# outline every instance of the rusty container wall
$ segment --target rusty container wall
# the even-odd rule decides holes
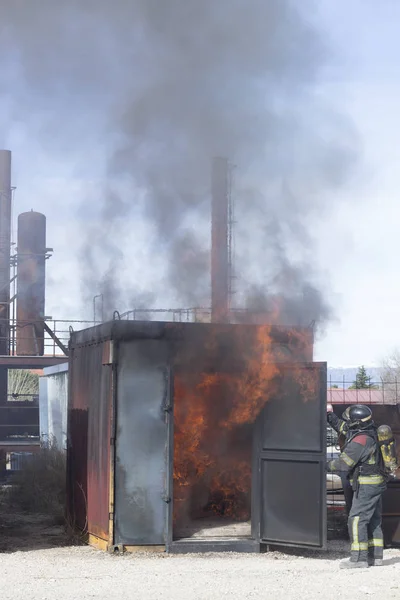
[[[10,263],[11,241],[11,203],[12,199],[11,178],[11,152],[8,150],[0,150],[0,355],[9,355],[9,313],[10,291]],[[7,403],[7,385],[8,374],[6,369],[2,368],[0,371],[0,405]]]
[[[212,207],[211,214],[212,222],[211,241],[212,245],[211,252],[211,296],[212,322],[223,322],[228,319],[229,303],[229,279],[230,275],[229,268],[228,233],[229,222],[228,160],[225,158],[214,158],[212,166]]]
[[[72,338],[69,365],[68,431],[67,440],[67,502],[69,515],[76,527],[89,535],[89,541],[95,545],[108,544],[110,532],[109,525],[111,468],[110,450],[111,446],[112,394],[113,369],[109,360],[103,359],[109,352],[109,344],[100,342],[74,347],[74,334]]]
[[[18,261],[17,284],[17,318],[16,345],[17,355],[31,356],[36,355],[44,356],[44,332],[45,298],[46,217],[40,213],[32,211],[18,215]]]

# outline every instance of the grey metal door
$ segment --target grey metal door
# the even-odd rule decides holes
[[[253,495],[252,518],[253,536],[262,543],[287,546],[324,548],[326,544],[326,477],[325,473],[326,451],[326,363],[308,363],[299,365],[284,365],[274,396],[268,401],[256,424],[253,471]]]
[[[163,545],[167,542],[168,500],[167,496],[169,483],[168,451],[169,437],[168,427],[169,385],[168,347],[164,340],[132,340],[121,343],[118,350],[117,407],[115,479],[115,544],[134,545]]]

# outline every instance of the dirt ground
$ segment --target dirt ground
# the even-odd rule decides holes
[[[349,572],[339,570],[339,562],[347,553],[347,543],[340,541],[330,542],[328,553],[284,554],[275,551],[259,555],[214,554],[174,556],[153,554],[114,556],[83,546],[66,546],[69,542],[61,527],[54,526],[47,517],[14,514],[2,519],[0,526],[0,600],[67,600],[123,597],[136,600],[205,600],[261,598],[289,600],[330,598],[355,600],[372,597],[378,600],[400,599],[400,550],[385,551],[385,567]]]
[[[0,519],[0,563],[2,558],[2,553],[12,553],[20,551],[39,550],[54,548],[58,548],[70,545],[71,541],[66,535],[64,526],[54,524],[54,519],[45,515],[30,515],[14,511],[11,513],[2,513]]]

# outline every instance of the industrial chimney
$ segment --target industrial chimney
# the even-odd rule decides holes
[[[10,298],[10,262],[11,240],[11,152],[7,150],[0,150],[0,326],[1,330],[0,343],[0,355],[8,355],[9,308]]]
[[[18,221],[17,264],[17,321],[16,344],[17,355],[33,356],[35,355],[44,356],[44,326],[45,304],[45,272],[46,250],[46,218],[43,214],[32,211],[19,214]]]
[[[11,235],[11,201],[12,197],[11,178],[11,152],[8,150],[0,150],[0,355],[9,355],[9,337],[10,271]],[[0,404],[7,402],[7,384],[8,374],[6,369],[0,369]]]
[[[227,158],[218,157],[213,159],[212,170],[212,235],[211,264],[211,298],[212,322],[225,322],[229,320],[230,259],[229,252],[229,230],[230,226],[229,219],[229,167]]]

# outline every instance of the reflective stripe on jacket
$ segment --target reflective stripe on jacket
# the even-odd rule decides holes
[[[360,477],[364,477],[368,478],[372,477],[381,476],[378,453],[379,449],[373,436],[367,434],[360,431],[345,444],[344,448],[338,458],[328,463],[328,472],[334,472],[336,471],[348,473],[350,477],[357,468],[360,468]],[[364,482],[373,482],[370,478]]]

